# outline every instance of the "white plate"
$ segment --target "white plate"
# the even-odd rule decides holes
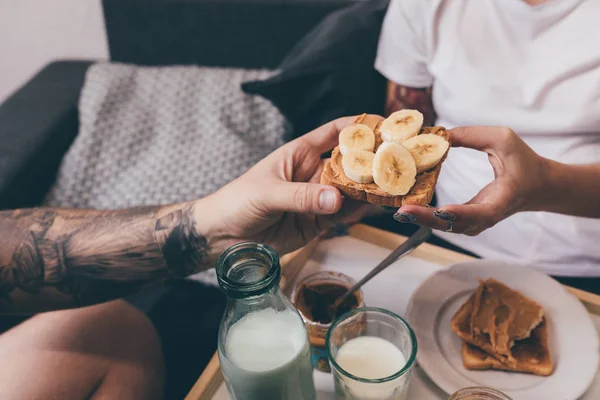
[[[575,400],[582,396],[594,379],[598,367],[600,346],[597,332],[584,306],[558,282],[541,272],[522,266],[509,265],[499,262],[485,260],[458,264],[432,275],[413,293],[406,316],[418,339],[417,362],[436,384],[449,394],[468,386],[486,386],[501,390],[515,400]],[[550,377],[542,377],[526,374],[495,371],[469,371],[463,367],[461,353],[461,342],[451,330],[450,321],[454,314],[478,285],[478,278],[484,279],[492,277],[543,305],[549,325],[549,336],[551,352],[556,368]]]

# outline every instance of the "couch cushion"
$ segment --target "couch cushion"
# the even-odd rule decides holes
[[[71,144],[77,133],[78,122],[77,113],[77,103],[84,80],[85,74],[91,62],[85,61],[59,61],[48,64],[28,82],[0,105],[0,209],[22,208],[38,206],[54,180],[57,169],[64,154]]]
[[[372,0],[358,3],[334,12],[301,40],[288,54],[278,68],[282,72],[266,80],[246,83],[243,88],[247,93],[259,94],[272,101],[294,126],[294,134],[300,135],[324,123],[341,116],[359,114],[364,112],[382,114],[384,110],[386,80],[373,68],[381,26],[389,0]]]

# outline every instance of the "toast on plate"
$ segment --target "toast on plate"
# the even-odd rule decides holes
[[[408,192],[402,195],[394,195],[387,192],[374,182],[368,183],[360,183],[348,177],[344,170],[342,151],[338,145],[332,152],[331,159],[326,163],[321,178],[321,183],[333,186],[339,189],[344,196],[361,201],[365,201],[377,205],[392,207],[400,207],[404,205],[418,205],[425,206],[431,202],[442,164],[446,157],[448,150],[445,151],[442,157],[436,165],[427,170],[417,172],[414,183]],[[375,142],[373,152],[377,153],[383,143],[381,127],[383,121],[376,117],[363,114],[356,119],[355,124],[367,125],[373,132],[375,136]],[[416,136],[427,134],[438,135],[448,142],[447,148],[450,148],[450,136],[444,127],[422,127]]]
[[[451,328],[463,342],[462,355],[464,366],[469,369],[493,369],[531,373],[544,376],[552,373],[553,365],[548,342],[548,324],[544,317],[543,309],[539,304],[494,279],[482,280],[476,290],[455,314],[451,322]]]

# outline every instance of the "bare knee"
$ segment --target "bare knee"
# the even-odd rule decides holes
[[[152,348],[159,345],[157,334],[152,324],[144,314],[133,306],[122,300],[118,300],[93,306],[70,310],[50,312],[39,314],[15,329],[28,330],[19,332],[18,338],[21,342],[26,338],[30,339],[39,347],[56,349],[67,348],[72,351],[92,352],[101,355],[130,355],[139,357],[148,353],[140,350]]]
[[[88,396],[115,398],[157,398],[162,394],[164,374],[160,343],[154,327],[144,314],[126,302],[120,300],[99,305],[72,310],[43,313],[29,320],[0,337],[0,351],[7,349],[26,349],[31,356],[31,373],[55,375],[54,380],[66,380],[79,382],[74,390],[78,393],[83,393],[89,389]],[[56,370],[56,362],[60,359],[63,369]],[[60,388],[64,391],[71,383],[67,383]],[[37,361],[35,354],[40,355],[41,362]],[[87,384],[86,388],[81,388],[82,383]],[[74,373],[79,379],[72,379]],[[67,372],[64,367],[72,370]],[[0,369],[0,383],[2,373]]]
[[[113,310],[102,310],[103,313],[108,313],[107,319],[109,323],[102,325],[97,333],[104,338],[103,349],[111,360],[108,370],[103,380],[94,393],[93,399],[158,399],[162,398],[164,390],[164,369],[162,353],[159,337],[151,321],[140,311],[124,301],[120,301]]]

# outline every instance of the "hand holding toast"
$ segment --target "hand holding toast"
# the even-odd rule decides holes
[[[297,139],[288,143],[272,153],[240,177],[205,199],[197,200],[202,205],[196,208],[198,225],[204,227],[207,232],[205,236],[214,242],[213,247],[223,249],[235,242],[242,240],[251,240],[269,244],[282,254],[295,250],[338,222],[357,221],[368,210],[364,204],[348,199],[344,199],[337,188],[319,183],[325,161],[321,155],[333,149],[338,143],[339,132],[355,118],[349,117],[332,121]]]
[[[473,199],[462,205],[450,205],[437,209],[414,206],[402,206],[394,217],[402,222],[410,222],[445,231],[451,226],[452,232],[475,236],[513,214],[521,211],[534,210],[540,203],[540,197],[544,196],[549,181],[548,174],[548,160],[538,155],[520,138],[511,129],[503,127],[460,127],[449,131],[453,147],[464,147],[486,152],[494,171],[495,179],[478,193]]]

